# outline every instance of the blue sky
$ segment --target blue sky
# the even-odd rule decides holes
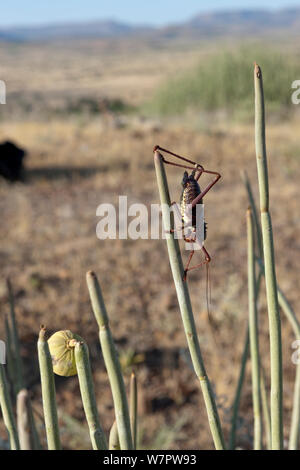
[[[10,0],[1,2],[0,26],[39,24],[53,22],[78,21],[104,19],[113,19],[135,24],[139,23],[160,25],[166,23],[183,21],[200,12],[222,9],[249,8],[280,8],[294,6],[300,6],[300,0],[248,0],[244,1],[232,0],[212,0],[208,1],[194,0],[46,0]]]

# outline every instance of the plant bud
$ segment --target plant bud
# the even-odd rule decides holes
[[[72,376],[77,374],[74,348],[77,341],[83,341],[79,335],[74,334],[69,330],[62,330],[55,333],[49,338],[48,343],[51,356],[52,360],[53,368],[54,373],[61,376]]]

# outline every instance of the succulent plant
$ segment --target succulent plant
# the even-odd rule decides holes
[[[74,349],[77,341],[83,341],[79,335],[74,334],[69,330],[62,330],[55,333],[49,338],[48,343],[49,348],[52,360],[53,368],[54,373],[58,375],[66,377],[76,375],[77,371],[75,357],[75,351]]]
[[[255,69],[256,114],[256,142],[261,212],[261,228],[257,214],[249,180],[245,180],[251,207],[248,213],[249,299],[249,318],[236,394],[233,404],[229,448],[235,449],[239,406],[247,361],[250,349],[252,365],[254,415],[257,427],[254,434],[255,448],[260,447],[264,444],[261,431],[265,429],[267,448],[282,449],[282,366],[280,325],[278,308],[279,304],[293,328],[296,338],[300,338],[300,322],[276,282],[271,219],[269,213],[268,178],[265,143],[264,103],[261,70],[256,64]],[[40,371],[44,418],[48,449],[55,450],[61,449],[59,420],[57,411],[54,373],[64,377],[78,375],[79,386],[93,449],[106,450],[107,446],[106,437],[100,423],[87,344],[77,335],[68,330],[57,331],[46,341],[46,329],[41,327],[37,346]],[[40,449],[29,393],[24,388],[23,368],[14,305],[12,284],[8,281],[10,311],[5,321],[7,354],[7,375],[5,365],[0,363],[0,406],[3,420],[7,430],[11,449]],[[109,436],[109,450],[136,449],[137,433],[137,379],[133,373],[130,382],[129,407],[121,367],[122,361],[115,346],[101,289],[96,276],[93,272],[87,272],[87,282],[94,314],[98,324],[101,348],[113,397],[115,417]],[[187,285],[183,283],[183,268],[177,239],[170,237],[167,241],[170,261],[184,327],[195,371],[200,382],[216,449],[226,449],[214,394],[207,376],[201,352]],[[271,397],[270,404],[259,354],[257,312],[257,301],[262,275],[266,278],[271,346]],[[300,424],[300,364],[297,364],[289,446],[290,450],[299,448]],[[169,191],[162,158],[156,153],[155,162],[161,201],[170,205]],[[125,367],[139,362],[130,350],[126,357]],[[257,414],[258,406],[264,416],[266,425],[261,429],[261,417]],[[14,415],[14,406],[17,397],[17,424]],[[256,228],[256,252],[254,241],[254,228]],[[260,268],[256,275],[255,264]]]

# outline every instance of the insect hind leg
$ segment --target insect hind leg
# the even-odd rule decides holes
[[[184,273],[183,280],[186,281],[187,275],[188,270],[189,272],[189,266],[192,258],[194,254],[195,250],[192,250],[189,256],[189,258],[186,266],[184,270]]]
[[[185,282],[187,278],[187,272],[198,268],[204,265],[208,265],[210,263],[211,259],[210,255],[209,254],[204,246],[202,246],[201,249],[203,252],[205,256],[205,260],[204,260],[200,263],[194,266],[190,267],[189,266],[194,253],[194,250],[191,251],[187,264],[184,270],[184,274],[183,278]]]

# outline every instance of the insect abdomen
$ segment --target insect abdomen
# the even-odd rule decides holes
[[[198,182],[195,180],[191,180],[182,191],[180,208],[182,220],[183,225],[184,224],[186,215],[186,210],[188,205],[192,203],[195,198],[199,195],[201,191]],[[192,226],[196,228],[196,205],[192,210]],[[206,239],[207,226],[204,221],[204,239]],[[202,199],[197,204],[203,204]]]

